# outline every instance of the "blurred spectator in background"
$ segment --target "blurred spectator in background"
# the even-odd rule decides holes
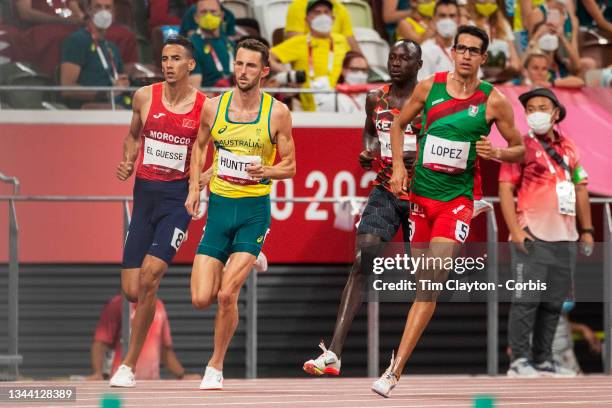
[[[229,87],[233,68],[234,44],[221,30],[224,13],[218,0],[200,0],[197,4],[197,11],[195,17],[200,27],[189,37],[194,46],[196,66],[190,78],[191,86],[198,87],[202,86],[207,87],[214,86]]]
[[[177,33],[183,17],[189,8],[193,5],[195,0],[155,0],[157,1],[148,2],[148,24],[149,32],[152,32],[156,27],[167,26],[173,26],[173,28],[177,28]]]
[[[515,46],[517,47],[517,51],[522,55],[525,51],[528,44],[529,34],[526,23],[524,22],[523,15],[529,15],[532,8],[537,7],[543,4],[546,0],[526,0],[528,1],[515,0],[514,7],[514,14],[512,20],[513,31],[515,36]]]
[[[530,86],[534,88],[541,87],[552,87],[579,88],[585,85],[585,82],[579,77],[571,75],[564,77],[558,77],[552,67],[550,57],[543,53],[535,52],[527,55],[524,64],[523,79],[512,82],[516,85],[523,85]]]
[[[608,0],[577,0],[577,8],[576,13],[580,26],[591,28],[598,28],[604,32],[607,36],[612,38],[612,2]]]
[[[419,71],[417,77],[419,81],[432,75],[436,72],[447,71],[452,71],[455,66],[451,57],[451,50],[456,32],[460,22],[459,10],[458,5],[456,0],[438,0],[434,10],[434,16],[431,22],[431,26],[434,27],[434,37],[426,40],[421,44],[423,65]]]
[[[566,111],[553,92],[546,88],[539,88],[518,96],[525,110],[530,131],[524,138],[525,156],[523,163],[501,165],[499,176],[499,194],[502,213],[511,236],[512,272],[517,282],[546,282],[546,291],[527,290],[515,291],[509,315],[508,341],[512,354],[508,376],[530,377],[541,375],[572,375],[567,370],[553,362],[552,344],[564,300],[570,296],[571,280],[576,264],[576,239],[580,239],[581,252],[589,256],[593,250],[593,229],[587,185],[588,176],[581,164],[578,152],[571,139],[554,127],[565,118]],[[576,215],[582,228],[579,236],[576,226]],[[516,208],[513,195],[516,189],[519,195]]]
[[[106,31],[112,23],[113,11],[113,0],[91,0],[89,6],[90,19],[85,27],[79,29],[66,38],[62,44],[62,50],[60,70],[60,86],[113,86],[122,87],[129,86],[129,80],[125,74],[121,57],[117,45],[105,38]],[[72,91],[63,91],[62,95],[65,99],[68,106],[72,108],[78,108],[86,102],[108,102],[108,92],[90,91],[86,92]]]
[[[489,55],[486,63],[484,67],[486,74],[486,68],[496,68],[500,70],[508,69],[517,74],[521,71],[521,65],[519,56],[514,43],[514,34],[511,26],[504,14],[504,0],[469,0],[467,8],[470,14],[470,23],[486,31],[491,40],[488,51]]]
[[[346,54],[350,48],[344,35],[332,32],[333,20],[333,6],[330,0],[310,0],[308,5],[306,18],[310,33],[296,35],[272,48],[270,55],[270,64],[273,71],[282,73],[289,71],[283,64],[290,63],[293,71],[284,76],[284,81],[279,80],[281,85],[288,83],[302,83],[302,87],[323,90],[330,90],[335,87],[342,70],[342,65]],[[308,111],[335,111],[335,95],[329,94],[300,94],[301,110]],[[277,75],[276,78],[283,78],[283,75]]]
[[[199,28],[199,23],[197,15],[197,1],[196,4],[191,5],[187,10],[183,16],[180,25],[180,34],[188,38]],[[220,30],[222,34],[228,37],[232,37],[236,36],[236,20],[234,15],[229,9],[225,8],[219,0],[216,1],[223,12],[223,18],[220,26]]]
[[[307,22],[307,10],[311,8],[312,0],[293,0],[287,11],[285,31],[285,40],[298,35],[308,34],[309,30],[309,26]],[[333,22],[331,32],[344,35],[352,51],[361,52],[360,48],[354,36],[353,29],[349,13],[345,6],[341,4],[339,0],[330,0],[332,7]]]
[[[136,378],[142,380],[160,380],[160,362],[178,379],[195,380],[201,377],[196,374],[186,374],[173,349],[169,321],[163,302],[158,299],[156,305],[155,315],[144,344],[141,355],[135,368]],[[103,380],[107,377],[112,376],[119,366],[122,358],[121,336],[122,320],[122,296],[116,295],[103,308],[95,333],[91,349],[92,374],[86,379],[91,380]],[[110,372],[104,372],[106,355],[109,351],[113,354]],[[134,318],[135,304],[130,304],[130,319]]]
[[[54,77],[56,68],[60,61],[60,48],[64,39],[81,26],[87,25],[88,16],[80,9],[78,0],[18,0],[13,0],[18,17],[23,26],[29,27],[27,34],[30,50],[29,60],[43,72]],[[105,37],[118,45],[123,63],[134,63],[139,61],[136,39],[134,34],[127,26],[120,24],[114,24],[107,29]],[[83,4],[90,8],[91,0]]]
[[[344,58],[341,77],[338,82],[345,85],[358,87],[367,83],[369,71],[368,62],[362,54],[353,51],[349,51]],[[359,113],[364,112],[367,92],[365,88],[358,92],[338,93],[337,101],[338,105],[338,112],[345,113]]]
[[[435,26],[429,23],[434,14],[435,6],[435,0],[410,0],[410,16],[398,22],[396,34],[397,39],[406,39],[414,41],[420,44],[435,35]]]
[[[387,34],[387,41],[392,43],[395,42],[397,24],[401,21],[411,16],[411,12],[409,9],[409,0],[382,0],[382,16]]]

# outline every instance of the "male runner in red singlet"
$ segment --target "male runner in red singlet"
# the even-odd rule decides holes
[[[363,169],[371,169],[374,158],[373,145],[380,145],[380,168],[357,231],[356,257],[342,296],[332,340],[329,351],[321,341],[320,347],[324,351],[319,357],[305,362],[303,368],[308,374],[319,375],[327,374],[339,375],[341,363],[340,357],[345,340],[353,320],[362,304],[368,273],[372,268],[373,258],[382,251],[384,244],[392,240],[401,225],[405,242],[408,241],[409,198],[407,192],[397,197],[393,194],[388,183],[392,172],[390,129],[393,119],[412,92],[417,82],[417,73],[422,64],[420,46],[413,41],[399,41],[390,50],[387,63],[392,83],[369,92],[366,101],[366,119],[363,135],[364,150],[358,158]],[[416,155],[416,135],[408,124],[403,130],[403,158],[405,168],[411,169]]]
[[[418,155],[411,184],[411,246],[413,258],[425,254],[428,259],[451,259],[467,237],[472,216],[474,195],[481,195],[478,158],[517,162],[523,159],[524,148],[520,134],[515,127],[512,106],[492,85],[477,78],[478,69],[487,60],[488,36],[483,30],[473,26],[461,26],[456,34],[452,51],[455,67],[454,72],[440,72],[419,83],[393,124],[391,134],[393,173],[390,183],[394,193],[400,195],[407,191],[409,179],[403,164],[402,145],[404,127],[423,111],[422,128],[418,144]],[[417,269],[416,299],[411,307],[397,354],[386,371],[371,387],[374,392],[387,397],[397,383],[407,361],[434,312],[439,291],[423,289],[422,281],[445,282],[450,270],[442,268],[439,262],[431,262],[426,267]],[[508,148],[493,148],[487,137],[493,122],[508,143]]]
[[[201,111],[206,97],[189,84],[189,73],[194,69],[193,46],[190,41],[182,37],[171,37],[164,45],[161,63],[165,81],[138,89],[133,97],[133,114],[129,132],[124,141],[123,158],[117,169],[117,177],[123,181],[130,177],[138,158],[134,188],[133,214],[125,244],[121,276],[122,292],[132,302],[138,302],[134,317],[128,351],[121,365],[110,380],[110,385],[118,387],[135,387],[135,381],[133,371],[155,313],[156,295],[161,279],[186,236],[187,228],[191,218],[184,206],[189,184],[191,150],[198,133]]]

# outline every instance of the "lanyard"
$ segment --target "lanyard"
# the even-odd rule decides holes
[[[443,47],[436,39],[436,43],[446,57],[451,63],[452,65],[453,61],[447,51],[445,47]]]
[[[553,176],[558,179],[557,174],[557,172],[552,163],[549,157],[549,154],[544,147],[540,142],[532,131],[531,132],[530,130],[529,135],[536,140],[539,147],[539,148],[544,156],[545,159],[550,172]],[[566,180],[570,180],[570,176],[569,171],[568,171],[564,169],[564,170],[566,176]]]
[[[313,52],[310,33],[307,37],[308,53],[309,75],[311,79],[315,78],[313,58]],[[329,37],[330,43],[328,57],[327,71],[326,75],[330,75],[333,69],[334,57],[334,43],[333,38]]]
[[[205,39],[202,35],[202,39],[206,42],[206,46],[208,46],[210,51],[211,56],[215,65],[216,69],[219,73],[225,74],[225,70],[216,52],[210,39]],[[231,44],[227,43],[227,49],[229,60],[229,65],[228,70],[231,74],[233,66],[233,50]],[[206,54],[206,49],[205,52]]]
[[[109,62],[106,57],[98,40],[98,36],[95,30],[89,25],[88,30],[92,37],[93,43],[97,53],[99,59],[104,69],[112,83],[118,79],[118,72],[114,60],[112,51],[110,47],[106,43],[106,50],[109,56],[110,64],[110,70],[109,67]]]

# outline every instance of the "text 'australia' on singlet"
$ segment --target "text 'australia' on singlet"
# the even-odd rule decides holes
[[[475,143],[480,140],[481,135],[487,136],[490,132],[490,125],[486,120],[486,104],[493,87],[490,83],[482,81],[473,95],[465,99],[454,98],[448,94],[446,87],[448,72],[437,72],[434,77],[434,82],[426,100],[423,116],[421,136],[418,143],[418,156],[412,181],[411,191],[417,195],[440,201],[449,201],[459,196],[465,196],[472,199],[482,196],[479,166],[475,149]]]
[[[141,135],[141,142],[136,177],[154,181],[171,181],[185,179],[189,177],[191,150],[197,137],[201,112],[206,96],[197,90],[194,105],[190,112],[183,114],[173,113],[166,109],[162,101],[163,83],[152,84],[152,98],[150,108]]]
[[[390,131],[394,116],[399,115],[400,110],[389,106],[388,96],[390,88],[389,84],[381,87],[382,94],[375,106],[372,118],[380,145],[381,167],[373,184],[381,186],[390,191],[389,181],[392,175],[392,157]],[[416,154],[416,134],[409,123],[404,134],[404,143],[403,147],[404,161],[408,170],[412,167]],[[409,194],[402,194],[399,198],[405,200],[409,200]]]
[[[242,123],[229,120],[229,109],[233,94],[232,90],[221,95],[214,123],[211,128],[215,149],[213,161],[213,175],[210,185],[210,191],[221,196],[232,198],[253,197],[268,195],[271,189],[272,183],[270,179],[264,179],[260,181],[253,180],[246,171],[246,166],[251,163],[261,163],[263,167],[273,165],[276,154],[276,145],[272,140],[270,121],[274,99],[270,94],[262,93],[259,112],[255,121]]]

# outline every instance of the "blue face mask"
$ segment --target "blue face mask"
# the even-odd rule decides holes
[[[575,306],[575,302],[572,300],[567,300],[563,302],[562,308],[562,312],[565,313],[569,313]]]

